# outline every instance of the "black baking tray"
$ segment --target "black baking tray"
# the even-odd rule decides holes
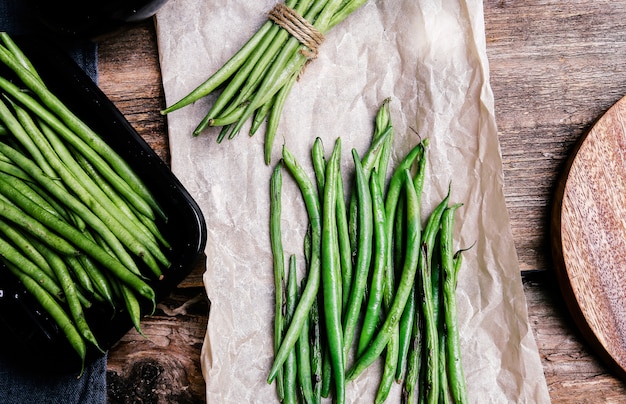
[[[131,165],[155,196],[169,219],[158,222],[158,226],[171,244],[171,248],[168,252],[172,266],[166,269],[162,280],[152,280],[148,282],[155,290],[157,302],[162,301],[191,271],[204,250],[206,242],[206,224],[200,208],[171,170],[140,136],[122,114],[82,69],[61,49],[39,37],[20,36],[13,38],[29,58],[51,90]],[[6,268],[0,266],[0,355],[31,371],[76,372],[80,369],[81,363],[61,332],[55,324]],[[133,326],[126,312],[112,313],[110,308],[95,304],[85,313],[97,339],[104,350],[108,350],[122,338]],[[103,353],[90,346],[87,355],[87,361],[92,361]],[[3,77],[10,78],[11,74],[2,66],[0,72]],[[150,313],[151,305],[145,305],[143,313]]]

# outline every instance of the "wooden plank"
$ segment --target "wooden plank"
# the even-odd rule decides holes
[[[107,382],[109,404],[142,403],[200,403],[205,401],[205,385],[199,360],[203,341],[207,325],[209,306],[203,289],[193,288],[186,288],[177,290],[157,308],[155,314],[142,322],[143,337],[135,330],[130,331],[108,354]]]

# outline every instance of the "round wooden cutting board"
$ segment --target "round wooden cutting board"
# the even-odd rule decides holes
[[[564,174],[557,187],[553,210],[551,227],[553,256],[561,289],[569,309],[579,329],[600,357],[622,378],[626,380],[626,96],[609,109],[595,124],[579,143],[567,163]]]

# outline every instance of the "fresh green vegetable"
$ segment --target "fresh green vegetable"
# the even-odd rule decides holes
[[[368,280],[372,254],[373,222],[372,199],[368,184],[364,174],[362,165],[357,151],[353,148],[352,153],[355,166],[355,174],[356,190],[358,206],[358,238],[356,262],[354,268],[354,274],[353,285],[350,291],[350,296],[345,310],[344,323],[344,359],[346,362],[350,351],[356,330]]]
[[[219,142],[227,133],[230,139],[240,132],[245,122],[254,116],[250,134],[255,132],[265,116],[269,116],[266,131],[264,156],[266,164],[270,164],[272,147],[281,114],[287,97],[297,78],[301,75],[306,64],[315,58],[327,32],[340,23],[363,4],[366,0],[290,0],[276,5],[269,15],[270,20],[264,23],[252,37],[220,68],[205,81],[180,100],[164,109],[162,113],[167,114],[190,104],[222,88],[221,92],[207,114],[194,131],[194,135],[198,135],[208,126],[222,126],[223,130],[218,137]]]
[[[466,399],[464,379],[460,365],[460,347],[456,322],[455,294],[460,254],[451,255],[453,235],[451,217],[459,205],[449,207],[450,191],[429,215],[422,231],[421,202],[426,176],[428,138],[411,149],[392,170],[388,183],[382,179],[393,154],[388,147],[393,132],[386,100],[377,116],[375,136],[362,158],[353,149],[354,181],[350,187],[337,186],[342,174],[338,163],[341,143],[338,139],[327,162],[321,139],[314,139],[311,152],[315,182],[310,179],[292,155],[283,146],[283,159],[275,170],[287,166],[298,184],[309,213],[309,230],[305,235],[304,254],[309,266],[302,280],[305,289],[317,290],[297,305],[302,313],[296,314],[288,329],[295,329],[289,340],[284,339],[277,351],[268,382],[275,378],[278,368],[292,352],[310,361],[303,369],[307,381],[312,381],[312,395],[301,382],[301,397],[307,402],[319,402],[321,396],[343,403],[347,384],[358,377],[375,362],[383,361],[375,403],[387,401],[395,381],[402,386],[401,402],[447,402]],[[352,260],[350,277],[342,276],[342,256],[348,243]],[[350,205],[337,203],[347,189]],[[280,232],[272,224],[272,238],[280,238]],[[310,345],[304,345],[303,334],[310,332]],[[275,173],[271,184],[272,196],[276,195]]]
[[[283,333],[285,326],[285,319],[283,313],[283,309],[285,274],[284,252],[281,237],[281,221],[282,203],[281,199],[282,183],[282,164],[278,163],[272,175],[270,187],[270,240],[272,251],[274,272],[275,292],[274,339],[274,348],[276,352],[279,348],[282,340]],[[280,400],[284,399],[284,393],[282,370],[279,370],[277,381],[277,389]]]
[[[457,319],[456,290],[459,269],[462,261],[462,254],[457,255],[453,254],[453,246],[454,214],[456,209],[461,205],[457,204],[445,210],[442,217],[441,235],[440,240],[442,263],[442,268],[444,276],[443,287],[443,299],[445,311],[444,317],[445,321],[445,351],[447,363],[448,380],[452,397],[455,403],[460,404],[468,402],[466,390],[464,372],[462,367]]]
[[[321,250],[322,254],[322,278],[325,321],[329,353],[335,385],[335,401],[342,404],[345,400],[345,378],[343,351],[343,334],[341,322],[342,318],[341,270],[339,266],[339,247],[337,223],[337,194],[340,169],[341,141],[337,139],[327,166],[325,174],[326,178],[323,197],[322,214],[323,219],[322,228]]]
[[[97,134],[51,92],[28,58],[6,33],[0,33],[0,61],[11,73],[0,78],[0,123],[4,130],[0,143],[0,259],[58,324],[80,358],[84,360],[88,345],[100,350],[99,344],[87,321],[86,311],[97,302],[111,308],[115,314],[122,306],[139,332],[142,312],[148,303],[155,308],[155,293],[148,281],[162,278],[162,270],[170,265],[168,257],[169,244],[154,221],[168,219],[145,185],[122,158]]]
[[[420,237],[420,219],[418,198],[412,183],[412,179],[407,169],[404,169],[405,177],[404,181],[407,198],[407,244],[413,246],[407,249],[402,272],[399,280],[397,289],[383,324],[372,340],[366,351],[364,351],[348,373],[347,377],[349,381],[355,378],[367,367],[376,360],[385,348],[395,330],[403,311],[407,300],[411,292],[417,269],[417,265],[419,254],[419,248],[415,247]]]
[[[296,351],[291,349],[285,361],[283,370],[284,402],[288,404],[297,404],[297,368]],[[285,320],[287,323],[291,322],[295,309],[298,298],[298,289],[296,273],[296,262],[295,255],[291,254],[289,261],[289,265],[285,304]]]
[[[292,320],[284,336],[280,347],[276,353],[274,361],[268,377],[268,382],[272,382],[276,376],[280,368],[299,337],[304,321],[316,299],[321,281],[321,270],[320,266],[321,252],[321,234],[322,230],[321,211],[318,193],[312,182],[302,167],[287,149],[283,147],[283,160],[284,164],[296,181],[303,196],[309,218],[309,223],[311,230],[311,248],[308,275],[308,280],[297,306]]]
[[[374,219],[373,247],[373,258],[372,279],[370,283],[369,295],[358,344],[357,355],[361,356],[367,348],[376,331],[381,317],[384,288],[385,267],[388,253],[385,230],[386,217],[385,217],[383,197],[376,170],[373,171],[369,181]]]

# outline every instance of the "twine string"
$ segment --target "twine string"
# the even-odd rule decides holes
[[[305,57],[310,60],[316,58],[318,54],[318,50],[324,40],[324,35],[320,32],[310,23],[296,11],[282,3],[278,3],[268,14],[268,18],[285,30],[308,49],[302,52]]]

